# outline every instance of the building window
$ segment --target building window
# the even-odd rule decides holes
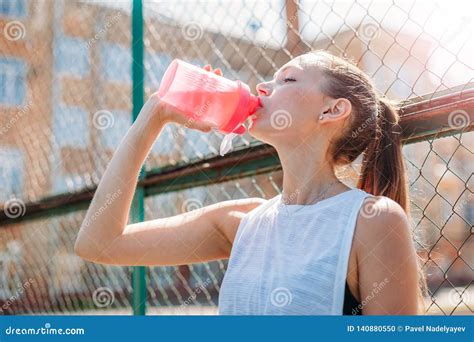
[[[103,75],[106,80],[126,83],[131,83],[131,49],[128,47],[113,43],[103,43],[101,50],[101,63],[102,69],[104,74]]]
[[[13,197],[21,197],[23,184],[23,154],[21,150],[17,148],[1,147],[0,150],[0,159],[2,162],[0,165],[0,200],[3,202]]]
[[[86,179],[83,174],[75,173],[65,173],[58,170],[58,172],[53,172],[51,175],[51,181],[53,194],[57,194],[68,193],[81,190],[88,186]]]
[[[14,17],[18,18],[25,17],[27,13],[27,5],[26,0],[0,0],[0,14],[4,16],[10,17]]]
[[[90,70],[89,55],[89,51],[86,42],[81,39],[69,37],[62,37],[57,39],[55,53],[55,67],[57,72],[80,77],[86,77]]]
[[[60,105],[55,108],[54,114],[53,131],[55,140],[59,147],[87,148],[89,135],[88,114],[83,108],[77,107],[71,107]]]
[[[103,147],[110,150],[115,150],[131,125],[131,114],[126,111],[113,111],[113,124],[106,128],[101,131],[101,142]]]
[[[14,58],[0,58],[0,103],[7,105],[17,106],[23,104],[26,91],[26,62],[20,59]]]

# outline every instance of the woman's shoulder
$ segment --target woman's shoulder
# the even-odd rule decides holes
[[[373,221],[383,219],[400,217],[407,216],[400,204],[388,197],[384,196],[375,196],[367,193],[362,203],[361,208],[359,215],[362,218],[367,220],[368,222],[372,220]]]
[[[383,243],[388,248],[394,247],[402,241],[405,243],[412,243],[411,236],[411,229],[407,215],[401,206],[395,201],[385,196],[377,196],[369,195],[363,201],[358,216],[355,230],[356,244],[368,247]],[[391,235],[392,239],[386,239]],[[396,234],[397,238],[394,237]]]

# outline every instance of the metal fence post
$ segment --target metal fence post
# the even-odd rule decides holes
[[[133,122],[137,117],[144,103],[144,65],[143,24],[143,12],[141,0],[133,0],[132,17],[132,75],[132,97],[133,103],[132,118]],[[145,315],[146,309],[146,268],[143,266],[134,266],[132,272],[132,303],[134,315]],[[132,222],[139,222],[143,221],[145,217],[144,200],[144,190],[143,186],[137,186],[131,207],[130,217]],[[139,181],[144,178],[144,168],[142,167],[139,177]]]

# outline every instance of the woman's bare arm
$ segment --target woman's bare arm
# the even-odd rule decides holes
[[[243,199],[224,201],[200,208],[183,214],[127,225],[122,234],[106,244],[101,245],[105,247],[89,260],[106,264],[124,265],[169,266],[198,263],[229,258],[233,239],[241,219],[246,213],[261,204],[262,200],[258,198]]]
[[[376,201],[368,200],[365,205],[373,207],[369,210],[377,215],[359,215],[355,243],[357,253],[359,278],[360,302],[364,304],[362,308],[363,315],[415,315],[421,313],[418,304],[418,286],[417,255],[413,242],[409,222],[404,211],[399,204],[389,198],[380,196]]]
[[[185,116],[161,102],[155,93],[145,104],[136,120],[120,143],[103,175],[80,229],[74,246],[76,254],[85,259],[100,263],[123,265],[174,265],[212,260],[225,257],[229,252],[229,232],[235,231],[240,220],[234,218],[239,216],[263,202],[258,199],[247,199],[217,203],[188,213],[171,217],[128,225],[128,215],[136,186],[140,169],[154,142],[164,126],[169,122],[185,123],[188,127],[208,132],[212,129],[209,125],[197,122],[189,122]],[[235,217],[227,222],[225,231],[221,232],[222,220],[229,217]]]

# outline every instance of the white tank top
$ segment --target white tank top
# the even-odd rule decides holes
[[[342,315],[345,285],[354,230],[359,210],[365,197],[370,196],[367,192],[354,188],[310,205],[288,205],[281,200],[281,193],[249,212],[242,218],[236,233],[227,268],[221,286],[218,303],[218,311],[220,315]]]

